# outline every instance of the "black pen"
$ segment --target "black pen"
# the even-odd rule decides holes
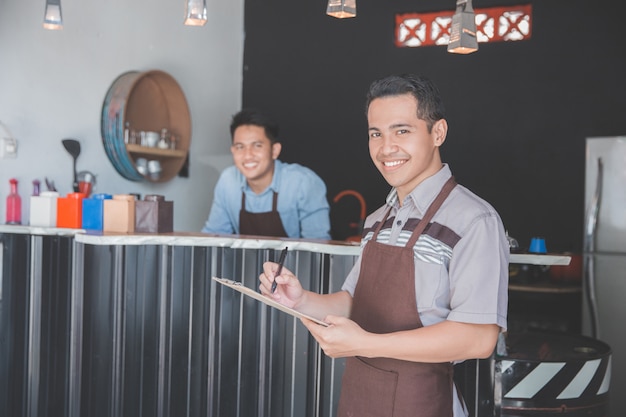
[[[289,247],[285,247],[282,251],[278,262],[278,267],[275,274],[274,275],[274,280],[271,287],[271,292],[274,293],[276,289],[277,285],[275,278],[281,273],[286,256],[288,248]]]

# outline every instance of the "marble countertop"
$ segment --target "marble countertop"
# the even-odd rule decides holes
[[[325,240],[278,238],[265,238],[256,236],[232,235],[215,235],[202,233],[178,232],[159,234],[138,233],[132,234],[96,232],[79,229],[55,228],[36,227],[17,225],[0,225],[0,233],[31,234],[35,235],[72,236],[77,242],[94,245],[156,245],[179,246],[211,246],[247,249],[273,249],[280,250],[287,246],[291,250],[297,250],[338,255],[350,255],[357,256],[360,251],[360,244],[353,242]],[[570,256],[558,254],[521,254],[515,253],[510,255],[510,263],[521,264],[546,265],[568,265],[571,260]]]

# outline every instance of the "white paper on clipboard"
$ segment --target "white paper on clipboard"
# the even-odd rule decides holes
[[[257,300],[265,304],[298,318],[305,318],[315,322],[320,325],[327,327],[329,324],[311,316],[299,312],[283,305],[251,289],[245,286],[240,282],[239,282],[224,278],[212,277],[213,280],[223,285],[231,288]]]

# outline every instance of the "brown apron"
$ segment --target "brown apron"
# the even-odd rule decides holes
[[[239,218],[240,234],[247,235],[267,236],[276,237],[288,237],[277,210],[277,204],[278,192],[273,192],[273,202],[272,211],[259,213],[253,213],[245,210],[245,193],[242,191],[242,200],[240,214]]]
[[[453,394],[452,363],[421,363],[388,358],[347,357],[337,417],[452,417]],[[379,243],[375,240],[391,210],[388,210],[384,218],[377,227],[371,240],[367,242],[364,248],[360,273],[353,299],[351,318],[366,331],[380,334],[419,328],[423,326],[417,310],[415,284],[414,245],[438,209],[456,184],[451,176],[416,227],[405,247],[400,247]]]

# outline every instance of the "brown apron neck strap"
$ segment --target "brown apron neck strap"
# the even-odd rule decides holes
[[[452,190],[457,184],[453,176],[451,176],[444,185],[435,199],[428,208],[425,214],[416,227],[407,243],[406,247],[412,248],[415,244],[427,226],[441,206]]]
[[[374,241],[376,241],[378,235],[381,229],[388,217],[391,211],[392,207],[389,207],[389,208],[386,212],[384,217],[379,223],[375,229],[374,232],[374,234],[371,240]]]
[[[428,208],[424,216],[417,225],[412,234],[411,238],[407,244],[407,247],[412,247],[424,230],[434,215],[441,206],[452,190],[457,184],[453,176],[451,176],[444,185],[435,199]],[[375,241],[382,227],[390,214],[392,207],[390,207],[385,214],[384,218],[379,223],[374,232],[372,240]]]
[[[275,190],[273,193],[273,200],[272,211],[277,211],[277,202],[278,194]],[[246,192],[242,191],[242,197],[241,206],[241,210],[245,210],[245,193]]]

